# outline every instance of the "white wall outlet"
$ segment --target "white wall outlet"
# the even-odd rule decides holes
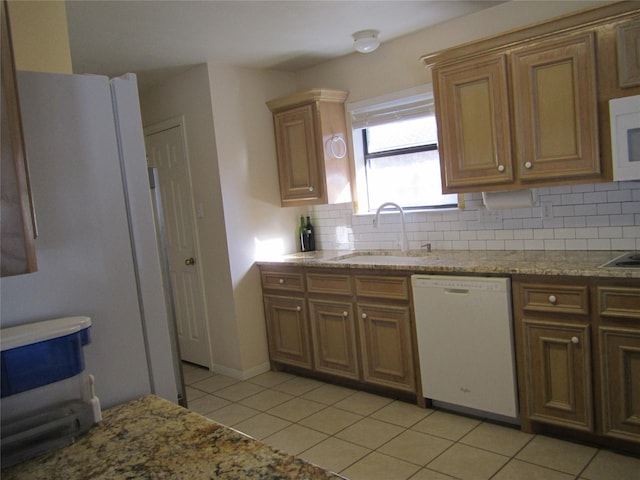
[[[493,223],[502,221],[502,212],[494,210],[480,209],[478,210],[477,221],[485,223]]]
[[[542,203],[540,207],[541,218],[545,220],[549,220],[553,219],[553,207],[552,203],[551,203],[545,202],[547,203]]]

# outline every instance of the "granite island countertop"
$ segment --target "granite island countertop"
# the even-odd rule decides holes
[[[480,274],[505,275],[520,274],[582,276],[640,279],[640,268],[601,268],[605,264],[629,251],[543,251],[521,250],[494,251],[474,250],[436,250],[429,252],[425,250],[414,250],[407,252],[388,250],[351,251],[329,250],[292,254],[256,261],[258,265],[297,266],[331,268],[407,270],[417,273]]]
[[[25,479],[33,480],[144,479],[173,479],[198,480],[202,479],[239,480],[263,479],[286,480],[338,480],[343,478],[293,456],[279,451],[234,430],[154,395],[149,395],[103,411],[103,420],[70,446],[55,450],[2,471],[2,480]]]

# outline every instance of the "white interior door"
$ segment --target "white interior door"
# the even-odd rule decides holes
[[[195,219],[183,134],[181,126],[174,126],[145,136],[148,166],[157,169],[165,224],[165,230],[169,271],[181,359],[190,362],[210,368],[210,350],[200,270],[196,254]]]

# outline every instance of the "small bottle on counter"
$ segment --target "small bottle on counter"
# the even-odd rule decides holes
[[[305,233],[306,241],[307,251],[315,251],[315,245],[314,228],[310,221],[310,217],[308,216],[306,217],[307,221],[306,226],[305,225],[306,231],[306,235]]]
[[[306,226],[303,215],[300,218],[300,225],[298,230],[300,246],[302,252],[308,251],[308,247],[306,231]]]

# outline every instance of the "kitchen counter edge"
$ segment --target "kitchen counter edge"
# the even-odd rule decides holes
[[[351,250],[323,250],[314,252],[290,254],[275,258],[256,260],[258,266],[290,266],[341,269],[396,270],[427,274],[475,274],[512,275],[516,274],[572,276],[640,279],[640,268],[623,268],[601,267],[609,262],[629,252],[625,251],[548,251],[526,250],[489,251],[479,250],[444,250],[427,252],[422,250],[403,252],[391,250],[369,250],[365,251]]]

